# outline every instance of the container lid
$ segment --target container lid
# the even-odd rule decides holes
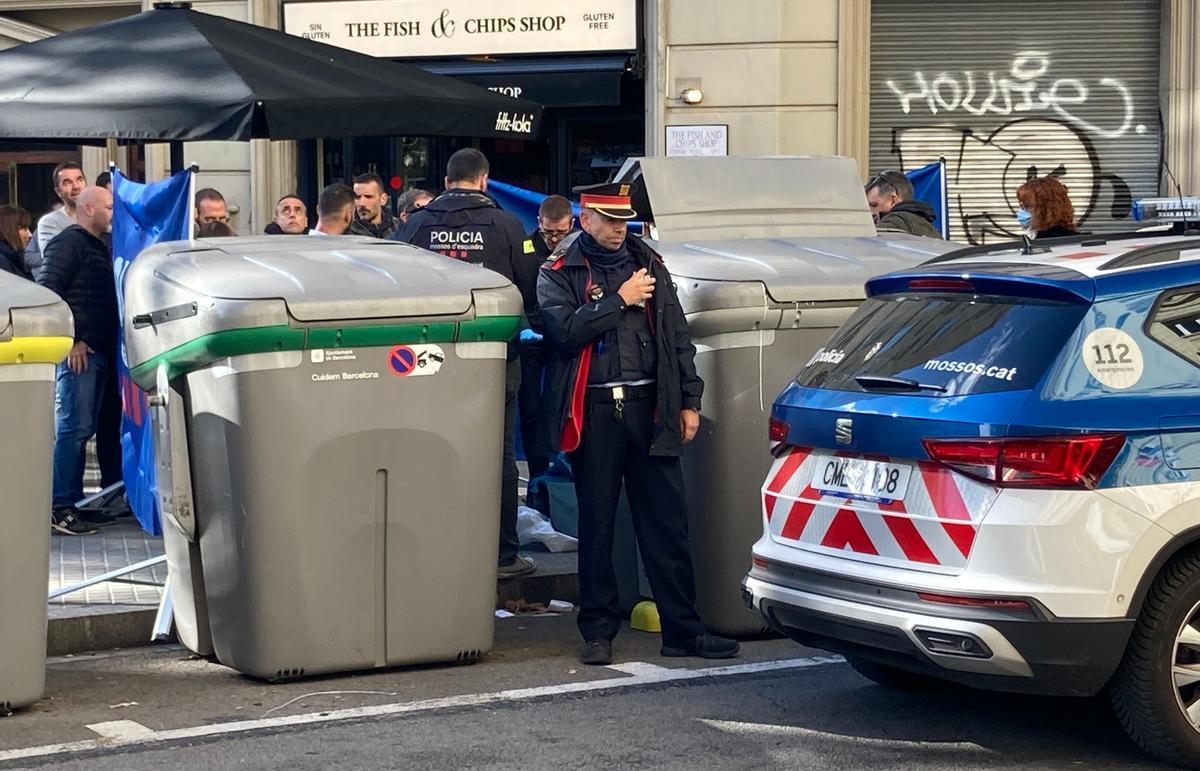
[[[762,282],[770,298],[780,303],[839,300],[859,300],[865,297],[864,284],[870,277],[914,266],[939,254],[958,248],[958,244],[935,239],[890,234],[886,237],[796,238],[768,238],[665,243],[650,241],[651,245],[662,254],[673,277],[716,282]]]
[[[501,275],[480,266],[454,260],[402,243],[385,242],[365,237],[256,236],[163,243],[139,255],[130,270],[131,274],[152,270],[156,277],[191,291],[201,298],[236,300],[283,299],[293,319],[312,322],[358,319],[458,315],[472,310],[472,291],[507,286],[510,282]]]
[[[876,232],[855,162],[847,157],[788,156],[784,157],[732,157],[653,157],[629,159],[618,174],[615,181],[642,181],[660,242],[776,237],[835,236],[873,236]]]
[[[0,341],[10,341],[15,337],[74,337],[74,323],[69,307],[56,293],[33,282],[4,271],[0,271]]]

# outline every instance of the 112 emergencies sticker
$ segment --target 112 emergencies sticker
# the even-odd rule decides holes
[[[1138,383],[1144,371],[1144,360],[1142,351],[1135,340],[1124,331],[1110,327],[1103,327],[1095,330],[1088,335],[1084,342],[1081,354],[1084,363],[1093,378],[1103,385],[1113,389],[1122,390],[1130,388]]]

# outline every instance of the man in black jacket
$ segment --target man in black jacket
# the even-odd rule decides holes
[[[75,341],[65,362],[59,365],[56,377],[56,434],[53,458],[53,499],[52,528],[64,534],[83,534],[95,531],[94,525],[73,505],[83,497],[84,447],[95,430],[109,368],[114,367],[117,353],[119,325],[113,267],[108,250],[102,238],[109,230],[112,218],[112,196],[104,187],[88,187],[77,198],[77,223],[67,228],[46,245],[38,283],[54,291],[66,301],[74,315]]]
[[[389,198],[384,188],[383,178],[374,173],[365,173],[354,178],[353,189],[355,197],[355,217],[349,229],[349,234],[365,236],[382,239],[390,239],[399,229],[402,223],[393,216],[386,206]]]
[[[553,451],[547,423],[548,416],[543,397],[546,370],[549,354],[544,337],[540,314],[535,306],[527,315],[528,328],[521,333],[521,383],[518,398],[521,437],[531,480],[546,473],[549,468]],[[536,228],[528,237],[533,246],[533,253],[522,255],[536,270],[572,230],[574,218],[570,202],[562,196],[552,195],[544,199],[539,207]],[[527,504],[540,511],[548,512],[548,499],[527,496]]]
[[[500,209],[492,198],[486,195],[489,167],[486,157],[475,148],[464,148],[454,153],[447,163],[446,190],[421,210],[413,212],[395,238],[456,259],[482,265],[512,280],[523,296],[526,315],[536,311],[537,266],[525,257],[534,250],[516,216]],[[518,347],[510,343],[507,366],[502,485],[500,513],[499,574],[503,579],[536,571],[536,563],[518,553],[519,543],[517,533],[518,475],[515,458],[516,401],[521,379]]]
[[[694,366],[695,349],[669,273],[659,256],[639,239],[627,237],[626,220],[634,218],[628,185],[616,183],[591,187],[580,197],[582,234],[560,256],[542,268],[538,283],[539,304],[547,336],[557,350],[549,382],[560,390],[552,401],[561,420],[561,449],[570,451],[579,508],[580,631],[585,642],[581,658],[584,664],[605,665],[612,662],[612,641],[622,624],[612,560],[615,514],[624,481],[637,541],[662,621],[662,655],[728,658],[740,652],[737,642],[707,634],[695,607],[694,575],[687,537],[687,509],[679,455],[699,429],[703,384]]]

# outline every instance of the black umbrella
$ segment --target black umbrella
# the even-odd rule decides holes
[[[157,4],[155,10],[0,51],[0,138],[33,138],[88,141],[109,138],[149,141],[283,139],[407,135],[444,135],[532,138],[539,128],[541,106],[453,79],[269,29],[191,10],[187,3]]]

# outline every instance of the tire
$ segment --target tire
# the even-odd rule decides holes
[[[876,662],[870,659],[853,656],[845,656],[847,663],[860,675],[877,684],[890,689],[905,691],[919,691],[942,690],[952,687],[952,683],[932,676],[912,672]]]
[[[1176,687],[1174,669],[1176,662],[1200,666],[1200,649],[1178,644],[1185,622],[1196,622],[1200,609],[1200,552],[1177,557],[1165,566],[1149,590],[1120,666],[1110,685],[1110,698],[1117,717],[1129,735],[1142,749],[1164,761],[1189,768],[1200,768],[1200,730],[1187,718],[1183,705],[1200,699],[1200,681],[1181,689]]]

